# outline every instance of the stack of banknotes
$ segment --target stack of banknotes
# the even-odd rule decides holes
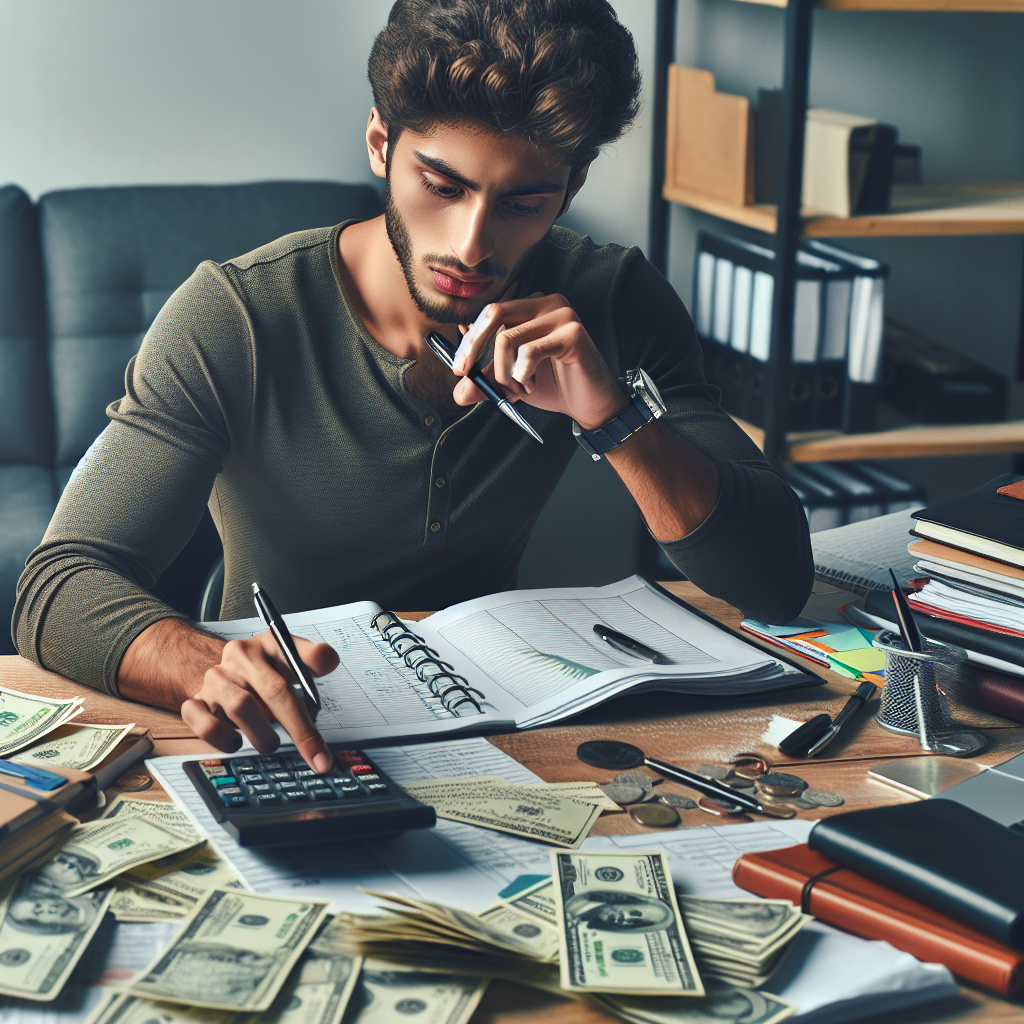
[[[746,1024],[770,1024],[796,1012],[791,1005],[755,989],[779,963],[787,947],[808,918],[786,901],[718,900],[675,895],[663,853],[590,854],[557,851],[552,853],[552,876],[475,915],[426,901],[375,893],[394,911],[387,915],[340,914],[331,925],[341,947],[354,955],[413,969],[502,978],[586,1000],[624,1020],[652,1022],[742,1021]]]

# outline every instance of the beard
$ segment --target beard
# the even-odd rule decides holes
[[[433,300],[424,295],[415,278],[411,240],[404,221],[395,204],[388,179],[386,183],[385,200],[385,225],[390,242],[399,262],[411,297],[419,310],[435,324],[470,324],[475,317],[470,300],[453,296],[445,300]],[[445,257],[431,257],[430,261],[440,266],[460,266],[457,262]]]

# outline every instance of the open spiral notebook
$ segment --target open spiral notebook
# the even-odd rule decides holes
[[[755,647],[637,575],[601,588],[512,591],[457,604],[420,622],[403,622],[370,601],[284,615],[292,634],[332,645],[342,659],[337,670],[316,680],[323,706],[316,723],[327,742],[362,744],[383,740],[416,739],[448,734],[510,731],[554,722],[622,693],[654,689],[696,694],[734,696],[822,682],[817,675]],[[604,624],[658,651],[669,663],[654,665],[617,651],[595,635],[594,624]],[[250,636],[265,629],[258,618],[204,623],[205,627],[229,639]]]

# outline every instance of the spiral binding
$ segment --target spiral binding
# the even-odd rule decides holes
[[[466,678],[456,673],[453,666],[441,659],[437,652],[428,646],[421,637],[411,631],[393,612],[383,611],[374,616],[372,623],[384,639],[444,707],[449,713],[456,714],[459,707],[469,703],[481,714],[483,710],[473,694],[482,701],[486,699],[484,693],[469,685]]]

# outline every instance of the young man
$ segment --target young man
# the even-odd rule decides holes
[[[282,723],[316,771],[331,767],[326,747],[291,689],[270,635],[226,644],[196,628],[145,591],[187,541],[207,501],[225,544],[224,619],[253,615],[250,583],[259,579],[284,612],[368,598],[398,609],[432,608],[511,587],[529,532],[579,442],[610,461],[669,556],[695,583],[763,619],[789,621],[809,593],[812,572],[806,523],[792,491],[721,409],[704,378],[693,326],[673,290],[636,250],[595,244],[553,224],[581,187],[600,146],[619,137],[636,112],[639,79],[632,41],[604,0],[398,0],[372,51],[368,68],[375,101],[365,133],[371,167],[386,183],[386,213],[375,220],[291,235],[223,265],[204,263],[162,310],[126,375],[126,397],[110,406],[111,423],[76,472],[21,582],[14,623],[19,651],[46,667],[129,698],[177,709],[197,734],[224,750],[237,749],[243,734],[264,753],[275,748],[272,719]],[[519,429],[464,376],[479,361],[526,413],[543,445]],[[459,346],[453,374],[427,349],[423,335],[434,328]],[[317,675],[335,668],[338,658],[328,645],[299,644],[303,657]]]

